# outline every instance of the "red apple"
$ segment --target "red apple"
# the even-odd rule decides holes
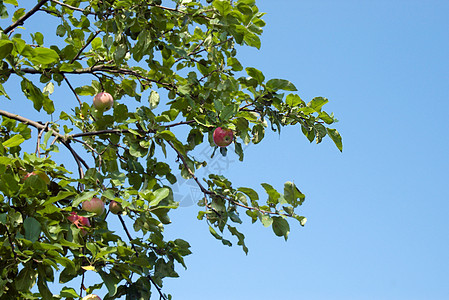
[[[94,213],[98,216],[104,213],[105,207],[104,202],[100,199],[95,197],[88,201],[84,201],[82,205],[83,210]]]
[[[109,205],[109,211],[114,214],[118,215],[119,214],[123,211],[123,209],[120,203],[115,201],[111,201]]]
[[[73,223],[76,225],[77,223],[75,224],[75,221],[76,222],[78,221],[79,217],[76,212],[74,212],[72,211],[70,216],[66,218],[72,223]]]
[[[87,232],[83,227],[82,229],[83,226],[88,227],[92,226],[91,225],[88,218],[87,217],[79,216],[76,212],[72,211],[71,214],[67,219],[72,223],[79,229],[81,229],[81,232],[83,236],[87,234]]]
[[[113,105],[113,98],[110,93],[105,92],[101,92],[94,96],[93,103],[95,108],[100,111],[106,111],[110,109]]]
[[[50,179],[44,172],[38,171],[32,171],[34,172],[27,173],[24,178],[24,180],[32,176],[39,176],[46,184],[50,184]]]
[[[233,132],[231,129],[221,128],[223,127],[219,127],[215,129],[213,135],[213,139],[215,144],[220,147],[226,147],[231,144],[231,143],[233,139]]]
[[[82,300],[101,300],[101,298],[97,295],[93,294],[89,294],[91,295],[88,295],[82,298]]]

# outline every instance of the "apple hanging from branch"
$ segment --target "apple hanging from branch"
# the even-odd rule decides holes
[[[85,211],[94,213],[98,216],[102,215],[105,209],[105,205],[103,201],[101,199],[94,197],[91,200],[85,201],[82,203],[82,207]]]
[[[93,103],[94,107],[99,111],[106,111],[112,108],[114,100],[111,94],[110,94],[106,92],[101,92],[94,96]]]
[[[215,144],[216,145],[220,147],[226,147],[230,145],[232,143],[234,135],[232,130],[220,127],[218,127],[214,130],[213,135],[213,140]]]
[[[45,172],[37,171],[33,171],[29,173],[28,173],[23,177],[24,179],[25,180],[30,177],[33,176],[39,176],[46,184],[50,184],[50,179],[47,174],[43,173]]]
[[[83,216],[79,216],[76,212],[72,211],[69,217],[66,218],[72,223],[79,229],[81,229],[81,232],[84,237],[87,233],[87,231],[82,226],[89,227],[91,226],[90,222],[88,218]]]
[[[112,200],[109,205],[109,211],[114,214],[118,215],[119,213],[120,215],[123,210],[123,209],[120,203],[116,201]]]

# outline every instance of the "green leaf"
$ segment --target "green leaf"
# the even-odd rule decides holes
[[[64,25],[61,24],[57,26],[56,35],[60,37],[63,37],[65,35],[66,31],[66,29]]]
[[[328,103],[328,99],[321,97],[314,97],[307,105],[307,106],[313,109],[317,112],[320,112],[323,105],[326,105],[324,104]]]
[[[12,42],[8,40],[0,40],[0,60],[4,59],[4,58],[12,52],[14,46],[13,42]]]
[[[33,63],[46,65],[54,63],[59,61],[60,60],[59,56],[56,51],[52,49],[41,47],[39,47],[34,49],[35,56],[29,59],[33,62]]]
[[[0,95],[2,95],[6,97],[7,99],[11,100],[11,99],[7,93],[6,92],[2,84],[0,84]]]
[[[79,194],[78,195],[74,200],[72,204],[72,207],[76,207],[80,204],[85,201],[90,200],[96,195],[99,193],[96,191],[86,191],[88,192],[83,192]]]
[[[288,235],[290,231],[290,228],[288,223],[284,218],[277,216],[273,217],[272,216],[273,221],[272,226],[272,228],[274,232],[277,236],[284,236],[284,239],[287,240]]]
[[[17,7],[18,5],[18,4],[17,0],[4,0],[3,2],[7,4],[11,4]]]
[[[284,199],[290,204],[294,207],[296,207],[304,202],[305,196],[304,194],[300,192],[300,191],[293,182],[286,182],[284,185]]]
[[[217,0],[213,1],[213,6],[219,11],[222,16],[225,16],[232,11],[232,7],[228,0],[224,0],[226,1],[220,0]]]
[[[149,204],[149,206],[156,206],[169,195],[170,190],[169,189],[164,187],[165,188],[161,188],[153,192],[153,194],[155,197]]]
[[[150,108],[153,109],[157,107],[160,101],[160,97],[158,93],[155,91],[151,91],[149,98],[149,100]]]
[[[210,232],[216,239],[221,240],[222,240],[222,236],[221,236],[217,233],[213,227],[209,226],[209,230]]]
[[[244,40],[248,46],[258,48],[256,49],[260,49],[261,46],[261,42],[259,36],[251,32],[247,31],[244,36]]]
[[[256,69],[256,68],[249,67],[245,69],[248,75],[252,77],[257,80],[259,84],[262,84],[265,79],[265,77],[262,72]]]
[[[114,275],[109,273],[109,274],[105,272],[100,270],[99,273],[105,284],[108,290],[108,295],[109,297],[113,297],[116,293],[117,291],[117,286],[121,279]]]
[[[34,105],[34,108],[38,111],[40,111],[42,107],[43,107],[45,111],[49,114],[53,113],[54,112],[54,108],[53,103],[46,94],[44,94],[30,81],[26,79],[22,79],[21,86],[22,90],[26,97],[32,101]]]
[[[87,86],[83,86],[75,88],[76,95],[77,94],[81,96],[92,96],[97,94],[97,92],[95,88],[89,85],[85,85]]]
[[[252,141],[254,144],[258,144],[264,137],[265,133],[265,129],[262,124],[257,124],[252,128],[252,132],[253,136]]]
[[[80,297],[77,293],[73,288],[65,287],[63,287],[60,293],[61,298],[62,297],[71,298],[78,298]]]
[[[248,254],[248,249],[246,245],[245,244],[244,240],[245,236],[241,233],[234,227],[228,225],[228,229],[231,233],[233,235],[237,237],[238,239],[238,245],[242,246],[243,250],[244,250],[245,254]]]
[[[36,219],[32,217],[27,217],[24,222],[25,236],[26,239],[31,241],[32,242],[36,242],[38,239],[40,235],[41,231],[41,225]]]
[[[256,191],[250,188],[242,187],[238,188],[238,190],[244,193],[248,196],[249,196],[252,201],[255,201],[259,199],[258,195]]]
[[[232,117],[238,112],[238,106],[237,104],[234,104],[230,105],[226,105],[220,113],[220,119],[223,121],[229,120]]]
[[[286,104],[291,107],[295,107],[301,104],[304,104],[304,102],[298,95],[294,94],[288,94],[286,98]]]
[[[290,81],[281,79],[270,79],[266,84],[267,88],[272,91],[284,90],[289,91],[297,91],[296,87]]]
[[[48,82],[46,86],[44,87],[43,92],[44,93],[48,94],[52,94],[54,91],[54,86],[53,82]]]
[[[25,140],[22,135],[18,134],[15,135],[4,142],[2,144],[4,147],[9,148],[17,146],[24,142]]]
[[[14,280],[15,287],[20,291],[27,292],[33,287],[36,282],[37,276],[38,275],[36,271],[30,267],[32,266],[30,265],[26,265],[19,273]]]
[[[17,21],[19,19],[24,15],[25,15],[25,8],[20,8],[16,10],[13,15],[12,21],[13,23]]]
[[[260,220],[264,227],[268,227],[272,225],[273,221],[273,220],[269,214],[263,214],[260,216]]]
[[[267,193],[269,197],[267,203],[272,204],[277,204],[280,197],[281,196],[280,193],[275,190],[270,184],[266,183],[263,183],[261,184]]]
[[[42,297],[42,299],[51,299],[53,298],[53,294],[52,293],[49,289],[47,283],[47,278],[44,277],[45,275],[43,268],[39,268],[39,267],[37,268],[43,270],[39,272],[38,282],[38,290]]]
[[[342,152],[343,145],[342,144],[342,139],[338,131],[335,129],[326,128],[328,134],[334,142],[338,149]]]

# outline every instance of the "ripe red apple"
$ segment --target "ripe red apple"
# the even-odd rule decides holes
[[[70,221],[70,222],[75,224],[76,226],[75,221],[76,223],[79,217],[76,212],[74,212],[72,211],[70,216],[66,218]]]
[[[123,209],[120,203],[115,201],[111,201],[109,205],[109,211],[114,214],[118,215],[119,214],[123,211]]]
[[[233,132],[231,129],[221,128],[223,127],[219,127],[215,129],[213,135],[213,139],[215,144],[220,147],[226,147],[231,144],[231,143],[233,139]]]
[[[50,179],[44,172],[38,171],[34,171],[29,173],[28,173],[24,176],[24,180],[32,176],[39,176],[46,184],[50,184]]]
[[[79,229],[81,229],[81,232],[83,236],[87,234],[87,232],[83,227],[82,229],[83,226],[88,227],[92,226],[91,225],[88,218],[83,216],[79,216],[76,212],[72,211],[71,214],[67,219],[72,223]]]
[[[104,202],[100,199],[95,197],[88,201],[84,201],[82,205],[83,210],[94,213],[98,216],[104,213],[105,207]]]
[[[89,294],[91,295],[88,295],[82,298],[82,300],[101,300],[101,298],[97,295],[93,294]]]
[[[100,111],[106,111],[110,109],[113,105],[113,98],[110,93],[105,92],[101,92],[94,96],[93,103],[95,108]]]

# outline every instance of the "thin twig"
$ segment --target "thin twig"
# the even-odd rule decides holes
[[[168,141],[167,142],[170,146],[177,154],[179,158],[188,172],[192,177],[197,184],[200,189],[207,198],[207,196],[214,197],[219,197],[237,206],[250,210],[255,210],[260,212],[264,214],[268,214],[279,215],[288,217],[292,217],[292,215],[269,211],[263,210],[259,208],[255,207],[248,206],[240,203],[226,196],[216,193],[205,188],[200,181],[189,167],[185,158],[175,147],[172,142]]]
[[[83,144],[83,145],[91,150],[92,154],[92,155],[95,161],[95,155],[92,153],[96,153],[98,156],[99,163],[98,161],[99,166],[99,170],[101,170],[102,162],[102,158],[101,154],[97,151],[91,146],[87,143],[83,141],[73,138],[72,140],[79,143]]]
[[[76,93],[74,88],[72,86],[66,76],[64,74],[64,77],[63,77],[70,89],[73,93],[78,101],[81,109],[82,106],[82,103],[80,99]]]
[[[49,122],[46,122],[44,125],[45,127],[39,131],[37,139],[36,147],[36,151],[35,153],[39,158],[40,156],[40,143],[43,132],[47,130]]]
[[[79,11],[85,13],[93,15],[95,15],[97,14],[90,11],[87,11],[83,9],[66,4],[56,0],[51,0],[51,2],[58,4],[61,6],[68,8],[75,11]]]
[[[93,40],[101,31],[99,30],[97,30],[93,36],[92,36],[87,40],[85,45],[80,49],[76,55],[69,63],[71,64],[77,60],[81,54],[85,49]]]
[[[166,125],[165,124],[165,128],[169,128],[181,125],[188,124],[196,123],[196,121],[194,120],[191,120],[187,121],[182,121],[177,123]]]
[[[50,0],[41,0],[38,4],[27,13],[16,21],[16,22],[6,28],[3,32],[6,34],[7,34],[18,26],[23,24],[25,21],[26,20],[40,9],[45,3],[49,1]]]
[[[9,244],[10,242],[12,253],[13,251],[14,260],[17,261],[18,259],[17,255],[15,251],[14,242],[12,240],[11,235],[9,231],[7,226],[5,226],[7,235],[8,236]]]

